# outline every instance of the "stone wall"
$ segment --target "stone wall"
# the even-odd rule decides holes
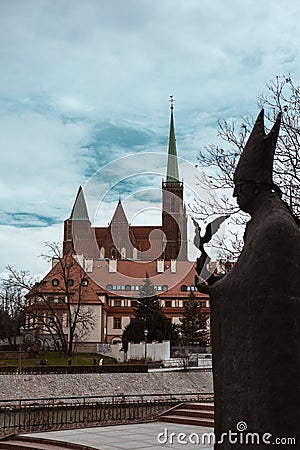
[[[63,374],[57,375],[53,374],[45,375],[0,375],[0,400],[12,399],[41,398],[76,396],[92,396],[142,394],[157,394],[162,393],[167,394],[171,393],[175,394],[184,393],[213,393],[212,372],[210,371],[197,370],[199,371],[177,372],[155,372],[131,374]]]

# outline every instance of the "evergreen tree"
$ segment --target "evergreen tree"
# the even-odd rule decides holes
[[[206,328],[206,317],[201,310],[201,302],[198,300],[193,292],[191,292],[184,310],[183,318],[181,320],[181,324],[179,325],[179,329],[181,333],[183,343],[186,345],[206,345],[207,341],[206,336],[207,335]]]
[[[148,331],[147,341],[150,342],[154,340],[162,341],[163,340],[167,340],[176,341],[178,334],[176,327],[165,316],[160,305],[159,299],[147,273],[143,284],[140,288],[140,298],[137,305],[134,309],[134,318],[125,329],[122,337],[123,347],[126,352],[128,350],[128,341],[139,342],[145,339],[144,332],[146,328]]]
[[[140,290],[139,292],[140,298],[134,312],[135,317],[141,319],[145,321],[156,311],[161,311],[160,303],[154,287],[152,284],[150,278],[146,272],[146,279],[144,279],[144,284],[140,286]]]

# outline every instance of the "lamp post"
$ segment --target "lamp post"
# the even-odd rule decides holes
[[[144,330],[145,342],[145,362],[144,362],[146,365],[147,353],[147,340],[148,330],[146,329]]]
[[[76,354],[75,364],[77,367],[78,359],[78,337],[80,337],[76,334],[74,334],[75,344],[75,352],[76,350],[75,356]]]
[[[19,350],[19,374],[21,374],[21,368],[22,362],[21,364],[22,354],[22,342],[23,338],[24,328],[22,325],[19,330],[20,331],[20,335]]]

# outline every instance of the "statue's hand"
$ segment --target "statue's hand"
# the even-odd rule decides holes
[[[211,290],[211,286],[208,285],[206,281],[205,283],[204,281],[201,277],[195,276],[195,286],[196,286],[198,291],[206,294],[210,294]]]

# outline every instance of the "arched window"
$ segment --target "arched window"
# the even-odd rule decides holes
[[[100,252],[100,258],[105,258],[105,248],[103,247],[101,247]]]
[[[116,251],[117,250],[113,249],[112,248],[111,259],[116,259]]]
[[[121,252],[121,259],[125,259],[126,257],[126,248],[124,247],[122,247]]]
[[[133,250],[133,258],[134,260],[138,259],[138,251],[135,247]]]

